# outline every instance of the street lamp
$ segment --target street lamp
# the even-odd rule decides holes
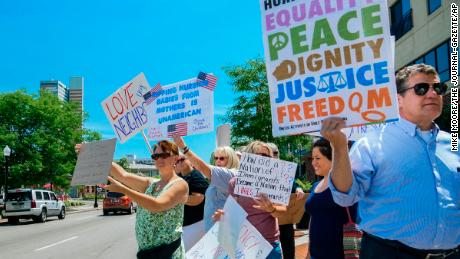
[[[7,200],[8,186],[8,161],[9,157],[11,154],[11,149],[10,149],[7,144],[4,149],[3,152],[5,159],[5,177],[4,181],[5,187],[4,192],[5,190],[4,196],[4,200]]]

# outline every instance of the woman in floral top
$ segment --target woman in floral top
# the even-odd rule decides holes
[[[152,178],[144,177],[129,173],[113,162],[111,170],[110,185],[106,185],[105,188],[110,191],[121,192],[132,198],[139,205],[137,213],[135,230],[139,249],[138,248],[137,258],[185,258],[185,252],[181,240],[184,205],[188,197],[188,186],[186,182],[175,174],[174,167],[179,154],[177,146],[173,143],[169,141],[160,141],[155,147],[152,157],[156,162],[156,167],[159,169],[160,177],[159,181]]]

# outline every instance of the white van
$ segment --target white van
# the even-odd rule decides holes
[[[9,190],[5,201],[5,209],[3,216],[8,219],[8,223],[17,224],[20,218],[28,219],[31,218],[36,222],[45,222],[48,216],[56,216],[60,219],[64,219],[66,214],[65,204],[57,198],[54,192],[46,190],[24,189],[16,189],[12,190]]]

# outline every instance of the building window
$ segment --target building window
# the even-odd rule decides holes
[[[431,65],[436,69],[439,75],[441,82],[445,82],[450,80],[450,66],[449,68],[450,61],[450,57],[452,50],[450,47],[450,40],[449,40],[434,48],[427,53],[418,58],[412,63],[415,64],[423,63]]]
[[[441,0],[429,0],[427,1],[428,5],[428,14],[431,14],[438,9],[441,5]]]
[[[412,29],[413,25],[412,16],[412,10],[410,4],[410,0],[399,0],[390,8],[391,16],[391,34],[394,35],[396,40],[400,38],[405,34]]]

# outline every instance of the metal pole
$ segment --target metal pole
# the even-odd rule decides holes
[[[98,207],[97,198],[97,185],[95,185],[95,197],[94,204],[94,208],[97,208]]]
[[[8,169],[9,169],[8,166],[8,156],[5,156],[5,177],[4,181],[5,183],[5,187],[4,200],[7,200],[8,186],[8,172],[9,174]]]

